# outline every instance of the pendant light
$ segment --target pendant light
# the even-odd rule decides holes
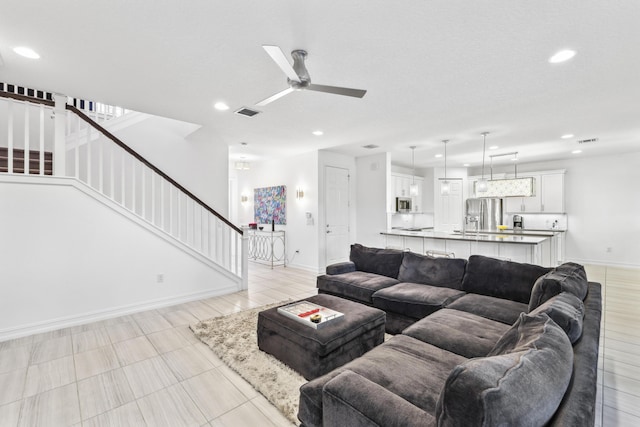
[[[411,146],[412,152],[412,183],[410,184],[409,191],[410,196],[417,196],[419,195],[418,186],[415,182],[415,150],[416,146]]]
[[[441,194],[444,195],[448,195],[450,192],[450,184],[448,180],[447,179],[447,144],[450,140],[443,140],[444,146],[444,181],[442,182],[441,189]]]
[[[486,135],[490,134],[488,132],[484,132],[482,133],[483,137],[483,148],[482,171],[482,175],[481,179],[476,182],[476,192],[482,193],[486,193],[488,189],[488,186],[487,181],[484,177],[484,165],[485,161],[486,143]]]

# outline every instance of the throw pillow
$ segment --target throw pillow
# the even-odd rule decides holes
[[[542,313],[546,314],[552,319],[564,330],[573,345],[581,336],[585,311],[584,302],[572,294],[567,292],[563,292],[558,295],[548,300],[533,311],[528,314],[532,316]]]
[[[566,291],[571,293],[581,300],[585,299],[588,289],[588,282],[585,271],[583,266],[575,263],[565,263],[536,280],[531,293],[531,297],[529,301],[529,311],[533,311],[539,306],[554,296]]]

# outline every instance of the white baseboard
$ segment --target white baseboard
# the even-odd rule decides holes
[[[607,266],[623,268],[636,269],[640,269],[640,264],[634,264],[620,263],[609,261],[603,261],[583,259],[572,258],[568,258],[565,262],[572,262],[583,265],[592,265]]]
[[[188,302],[227,294],[240,291],[240,289],[235,287],[226,287],[226,288],[204,291],[200,292],[157,299],[91,312],[38,322],[0,330],[0,342],[35,334],[71,327],[94,322],[118,317],[135,313],[174,305]]]

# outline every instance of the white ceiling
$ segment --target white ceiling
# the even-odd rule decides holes
[[[232,159],[242,154],[253,160],[325,148],[357,156],[390,150],[394,163],[411,165],[411,145],[416,145],[416,167],[441,166],[442,139],[450,139],[448,166],[479,165],[482,154],[482,131],[488,131],[487,145],[499,145],[491,154],[518,150],[521,163],[571,157],[579,139],[598,137],[599,142],[583,147],[582,157],[640,150],[640,4],[637,0],[447,1],[408,0],[306,1],[135,0],[85,1],[3,0],[0,25],[0,81],[82,97],[207,126],[217,142],[229,145]],[[310,52],[306,63],[314,83],[368,89],[363,100],[308,91],[293,93],[260,109],[263,113],[251,119],[232,114],[238,107],[249,106],[287,87],[285,77],[260,46],[264,44],[279,45],[285,53],[301,48]],[[575,58],[564,64],[548,64],[548,57],[564,47],[578,51]],[[40,53],[41,59],[33,61],[16,55],[11,48],[25,44]],[[225,101],[232,109],[224,113],[212,109],[215,102]],[[381,146],[373,151],[361,148],[368,143]],[[573,133],[576,137],[562,141],[561,134]],[[318,128],[325,132],[320,138],[310,133]]]

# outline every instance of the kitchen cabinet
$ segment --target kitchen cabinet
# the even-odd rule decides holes
[[[446,240],[446,252],[454,254],[455,258],[461,258],[468,259],[471,254],[471,242],[465,241]]]
[[[392,188],[394,189],[394,199],[391,204],[395,209],[395,197],[411,197],[412,201],[412,212],[423,212],[423,208],[422,204],[424,191],[424,178],[416,176],[401,174],[392,174],[391,178],[393,182]],[[418,188],[418,196],[410,196],[410,185],[415,182]]]
[[[420,254],[424,254],[424,239],[421,237],[404,237],[404,249],[416,253]]]
[[[564,171],[560,172],[520,175],[520,177],[527,177],[531,176],[535,178],[535,195],[531,197],[513,197],[505,198],[505,211],[508,213],[564,213]]]
[[[547,174],[541,175],[540,183],[541,195],[541,211],[547,213],[565,213],[564,200],[564,173],[558,173],[556,174]]]
[[[431,250],[439,252],[446,252],[446,240],[439,239],[425,238],[424,239],[424,252],[426,253],[430,250]]]

